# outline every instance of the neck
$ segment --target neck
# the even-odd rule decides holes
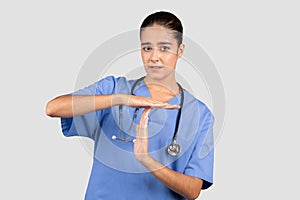
[[[175,76],[170,76],[163,79],[154,79],[147,75],[144,80],[144,81],[150,90],[161,90],[168,91],[173,94],[175,95],[179,93],[179,89],[176,81]]]

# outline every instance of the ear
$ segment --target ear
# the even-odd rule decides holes
[[[178,51],[178,57],[181,57],[183,54],[185,46],[182,42],[179,46]]]

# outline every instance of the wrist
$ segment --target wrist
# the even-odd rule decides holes
[[[124,105],[125,100],[123,99],[125,99],[125,95],[123,94],[114,94],[112,95],[111,96],[111,105],[113,106],[120,105]]]
[[[152,172],[163,169],[165,166],[158,162],[152,157],[148,154],[148,155],[143,157],[143,158],[138,159],[138,160],[143,166],[149,170],[149,172]]]
[[[146,153],[142,154],[136,155],[136,157],[139,162],[146,167],[151,163],[153,159],[152,158],[148,153]]]

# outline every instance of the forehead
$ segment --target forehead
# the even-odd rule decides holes
[[[147,42],[151,43],[168,42],[176,42],[176,40],[174,36],[174,31],[171,30],[163,27],[161,26],[156,26],[152,27],[147,27],[142,29],[141,32],[141,41],[142,43]]]

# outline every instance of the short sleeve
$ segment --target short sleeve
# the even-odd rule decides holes
[[[79,116],[68,118],[61,118],[61,126],[63,134],[67,137],[74,136],[80,136],[87,137],[93,139],[94,139],[97,133],[99,132],[100,128],[99,124],[99,120],[103,114],[104,110],[100,110],[98,111],[89,113]],[[96,95],[106,95],[111,94],[113,93],[116,80],[113,76],[109,76],[89,86],[71,93],[72,96],[81,95],[93,96]]]
[[[198,133],[196,138],[196,142],[190,159],[185,169],[184,174],[199,178],[203,180],[202,189],[206,189],[210,187],[213,183],[213,178],[214,156],[214,143],[213,130],[214,118],[211,112],[207,108],[204,116],[201,117]]]

